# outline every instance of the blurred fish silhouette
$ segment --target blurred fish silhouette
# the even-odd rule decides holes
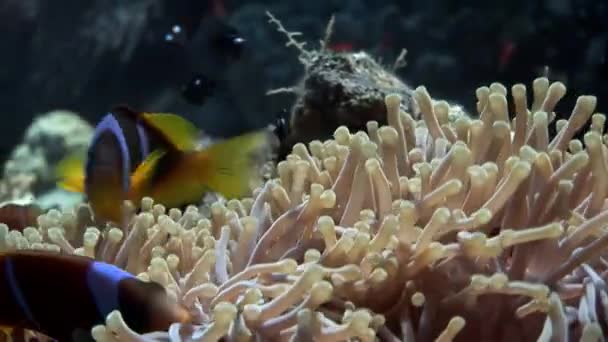
[[[190,40],[188,32],[184,32],[184,28],[180,25],[178,24],[174,24],[176,25],[173,25],[168,33],[165,33],[164,39],[167,43],[171,44],[175,44],[179,46],[182,46],[187,43],[188,38]]]
[[[170,207],[176,207],[199,202],[205,193],[211,190],[229,198],[244,196],[251,190],[251,182],[257,176],[256,157],[272,146],[275,138],[271,131],[265,130],[249,133],[206,146],[199,144],[202,133],[188,121],[178,115],[166,113],[140,113],[121,107],[103,118],[97,126],[84,163],[82,157],[68,157],[57,166],[57,174],[60,179],[58,185],[66,190],[86,193],[97,220],[124,224],[125,215],[123,203],[127,198],[137,205],[144,196],[153,197],[157,202]]]
[[[288,114],[287,110],[283,109],[280,114],[279,113],[271,125],[271,126],[280,143],[284,142],[289,134],[290,130],[289,124],[287,120]]]
[[[181,1],[172,1],[173,3],[171,7],[175,12],[172,16],[169,12],[168,16],[173,18],[173,23],[170,28],[164,35],[165,42],[179,46],[183,46],[191,40],[198,30],[203,17],[211,10],[208,1],[203,1],[183,0]]]
[[[191,104],[198,105],[204,105],[209,97],[213,95],[217,85],[216,82],[205,76],[204,74],[197,73],[192,76],[189,82],[183,85],[181,92],[183,98]]]
[[[24,329],[35,330],[59,341],[74,341],[91,340],[90,331],[93,326],[104,323],[106,316],[114,310],[120,310],[124,320],[131,328],[139,333],[166,330],[174,322],[190,322],[190,315],[186,309],[169,299],[164,288],[157,283],[141,281],[131,274],[113,265],[97,261],[86,257],[39,251],[20,251],[8,253],[0,253],[0,324],[5,330],[16,329]]]
[[[202,24],[207,21],[215,19],[223,20],[228,13],[225,4],[223,0],[171,0],[171,6],[167,10],[173,12],[166,15],[171,18],[173,23],[168,31],[165,35],[165,41],[182,45],[191,41],[198,32]]]
[[[513,57],[516,52],[517,48],[517,42],[507,39],[500,44],[500,48],[498,56],[498,70],[503,71],[512,61]]]
[[[246,40],[235,27],[226,22],[227,9],[223,0],[210,0],[206,1],[194,0],[174,0],[169,7],[171,12],[166,14],[170,21],[168,27],[163,29],[162,38],[166,44],[177,47],[186,53],[190,72],[194,72],[193,76],[185,76],[179,89],[184,100],[192,105],[203,106],[217,89],[216,85],[219,83],[225,67],[240,59],[246,45]]]
[[[181,86],[181,94],[184,100],[193,105],[204,105],[209,98],[214,95],[219,89],[218,85],[221,83],[224,69],[230,66],[236,61],[240,59],[245,49],[246,41],[236,28],[219,19],[211,18],[206,21],[204,25],[204,36],[196,42],[206,47],[202,54],[195,54],[191,57],[198,61],[205,60],[204,66],[197,62],[193,63],[191,68],[198,70]]]
[[[208,28],[210,40],[209,41],[210,46],[220,57],[229,61],[230,62],[240,59],[245,48],[246,40],[235,27],[222,20],[212,20]]]

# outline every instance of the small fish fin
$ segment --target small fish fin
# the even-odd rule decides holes
[[[144,184],[146,184],[151,177],[155,174],[157,166],[162,158],[166,153],[166,151],[161,149],[151,152],[141,164],[140,163],[131,176],[132,189],[144,189]]]
[[[211,190],[219,193],[228,198],[236,198],[248,195],[252,189],[252,185],[255,180],[260,178],[260,168],[262,161],[269,158],[270,151],[269,149],[277,138],[269,131],[264,130],[245,134],[216,143],[204,151],[206,154],[206,159],[209,163],[210,169],[205,183]]]
[[[151,126],[162,134],[169,144],[178,150],[183,151],[190,151],[194,150],[201,133],[200,130],[189,121],[179,115],[168,113],[143,113],[143,117],[147,124]]]
[[[73,154],[61,160],[55,169],[55,175],[58,180],[56,185],[68,191],[83,193],[84,191],[84,181],[85,177],[84,164],[84,156],[80,154]]]

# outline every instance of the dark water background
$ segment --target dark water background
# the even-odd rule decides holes
[[[0,109],[2,113],[0,127],[0,158],[5,158],[35,115],[55,109],[70,109],[94,123],[115,104],[124,103],[143,110],[177,112],[190,118],[210,133],[225,136],[266,125],[285,109],[289,110],[294,98],[288,95],[266,96],[266,90],[295,84],[304,72],[294,49],[284,47],[285,37],[268,22],[265,11],[271,11],[290,31],[300,31],[309,48],[317,47],[332,13],[336,16],[332,46],[336,49],[366,50],[390,66],[402,48],[407,48],[407,66],[397,73],[410,85],[426,85],[434,96],[458,102],[470,110],[474,109],[476,87],[498,80],[509,86],[515,82],[527,82],[549,70],[549,77],[567,83],[570,105],[575,94],[590,93],[599,96],[599,111],[605,110],[608,99],[607,75],[608,2],[604,0],[504,1],[408,0],[220,0],[206,1],[184,0],[0,0]],[[235,61],[208,47],[208,39],[215,32],[212,25],[204,25],[217,21],[227,23],[237,29],[247,41],[243,55]],[[214,96],[203,106],[191,105],[180,96],[179,87],[198,71],[218,81]],[[202,18],[193,8],[203,8],[203,23],[191,40],[181,45],[167,44],[163,38],[173,25]],[[569,104],[566,100],[561,108],[568,114]]]

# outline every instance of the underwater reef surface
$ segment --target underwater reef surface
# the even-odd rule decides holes
[[[84,203],[68,211],[52,210],[40,216],[36,226],[17,231],[0,224],[0,251],[17,253],[21,250],[45,250],[79,255],[117,265],[144,281],[164,286],[168,300],[188,311],[188,318],[172,324],[164,331],[137,331],[126,323],[134,308],[111,311],[104,323],[90,329],[95,341],[385,341],[504,341],[603,340],[608,333],[606,315],[606,258],[608,211],[608,173],[606,160],[605,115],[596,112],[597,98],[589,95],[579,96],[568,120],[558,119],[555,108],[566,92],[565,84],[538,77],[531,85],[516,84],[509,88],[496,82],[475,90],[479,119],[462,115],[451,118],[449,102],[432,100],[426,86],[414,87],[412,98],[421,112],[418,118],[402,110],[402,96],[393,93],[385,97],[387,125],[368,124],[366,131],[351,132],[345,125],[336,129],[332,139],[295,145],[289,155],[276,166],[278,176],[257,188],[249,198],[212,201],[199,207],[168,208],[147,197],[141,201],[139,214],[131,204],[129,225],[95,227],[89,206]],[[549,137],[549,126],[556,126],[557,136]],[[23,336],[42,338],[39,334],[27,330]],[[583,128],[583,139],[573,138]]]
[[[241,32],[247,41],[246,50],[239,61],[228,66],[222,59],[211,53],[205,41],[208,31],[203,26],[184,49],[164,43],[163,36],[182,16],[189,0],[78,1],[62,0],[58,3],[38,0],[4,0],[0,5],[0,43],[3,47],[0,62],[7,67],[0,70],[0,107],[10,118],[10,125],[0,125],[0,155],[5,159],[35,115],[57,109],[68,109],[79,113],[90,122],[96,122],[112,105],[124,102],[139,108],[183,113],[214,134],[231,135],[267,124],[284,109],[290,110],[294,98],[288,95],[265,96],[266,91],[295,84],[301,77],[304,68],[297,59],[297,51],[285,49],[283,37],[266,21],[265,10],[274,13],[289,30],[302,32],[302,37],[311,47],[317,44],[331,15],[335,13],[335,28],[331,48],[340,51],[365,51],[391,65],[403,47],[407,49],[407,66],[398,70],[398,75],[409,83],[433,85],[437,97],[460,103],[473,112],[475,105],[466,90],[495,80],[509,84],[521,81],[527,82],[544,73],[543,66],[549,65],[549,78],[564,81],[572,90],[564,100],[566,109],[574,103],[576,93],[592,91],[602,99],[606,97],[606,8],[601,1],[581,0],[535,1],[503,1],[499,2],[439,0],[419,2],[354,0],[350,1],[278,1],[220,0],[207,2],[218,8],[207,9],[207,21],[210,15],[225,20]],[[181,98],[179,88],[196,71],[221,77],[221,90],[203,107],[190,105]]]
[[[139,284],[154,285],[171,307],[180,307],[180,318],[159,325],[149,316],[136,314],[142,294],[121,295],[119,308],[89,330],[96,341],[255,341],[345,341],[389,341],[602,340],[608,333],[606,306],[607,186],[605,116],[599,99],[579,91],[577,78],[562,79],[569,73],[547,78],[528,72],[521,84],[495,82],[475,89],[480,74],[458,74],[470,67],[465,63],[435,76],[427,72],[435,67],[413,68],[410,48],[403,68],[395,50],[390,63],[376,61],[383,51],[357,52],[350,39],[343,40],[343,17],[336,14],[331,35],[319,42],[302,45],[298,20],[317,37],[328,27],[326,18],[316,17],[318,28],[304,16],[293,19],[292,10],[319,12],[333,3],[310,3],[280,7],[269,17],[264,6],[234,2],[237,8],[249,8],[248,31],[278,38],[275,58],[294,74],[279,84],[259,85],[268,81],[248,58],[218,73],[240,80],[201,108],[184,103],[178,94],[156,89],[154,96],[142,91],[130,98],[144,109],[180,108],[190,118],[198,110],[199,125],[211,131],[219,116],[199,114],[219,107],[231,113],[250,110],[249,115],[221,116],[224,124],[241,121],[242,129],[267,125],[255,112],[283,101],[291,110],[282,153],[276,165],[265,164],[266,182],[246,198],[228,199],[208,195],[201,204],[171,209],[150,198],[127,204],[127,224],[99,224],[90,205],[55,190],[51,165],[64,156],[87,147],[93,130],[86,121],[98,116],[54,110],[32,122],[23,140],[12,152],[0,185],[0,216],[10,212],[22,225],[0,224],[0,251],[15,258],[26,249],[81,256],[123,268],[121,277],[137,277]],[[140,16],[128,25],[140,25],[164,18],[162,1],[133,1],[109,18],[124,20],[135,5]],[[60,291],[47,294],[72,305],[88,302],[52,276],[37,280],[31,266],[27,279]],[[132,61],[143,50],[129,34],[122,40],[104,42],[112,58]],[[30,13],[7,23],[35,19],[38,7],[8,2],[0,9]],[[453,24],[437,23],[435,32],[428,21],[425,40],[444,39]],[[47,339],[30,329],[0,330],[0,337]],[[100,4],[86,18],[100,20],[88,34],[96,35],[101,27],[121,28],[94,15],[108,9]],[[509,61],[479,58],[481,70],[511,66]],[[348,9],[373,22],[363,11],[373,4],[354,0]],[[265,58],[270,50],[262,51],[260,62],[280,80],[285,75]],[[411,13],[437,13],[436,1],[414,7]],[[70,325],[60,324],[47,331],[71,335]],[[34,200],[49,211],[23,211]],[[28,303],[47,314],[44,298]],[[484,43],[475,56],[490,56],[493,50]],[[120,93],[128,97],[132,84],[124,82]],[[249,73],[256,73],[257,87],[248,83]],[[439,79],[427,82],[417,82],[416,75]],[[413,7],[394,5],[401,15]],[[60,89],[55,85],[47,90],[60,98]],[[262,110],[268,122],[277,114]],[[82,291],[96,293],[87,281]],[[548,14],[565,13],[558,5]],[[583,77],[586,86],[595,84],[591,77]],[[95,101],[104,102],[102,86]],[[229,14],[232,22],[243,11]],[[285,36],[294,50],[285,49]],[[469,87],[466,97],[457,94]]]

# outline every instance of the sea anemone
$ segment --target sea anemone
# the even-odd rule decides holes
[[[350,340],[373,341],[532,341],[600,340],[607,332],[608,295],[606,291],[604,247],[608,245],[606,200],[608,181],[603,114],[594,114],[596,99],[592,96],[579,96],[569,120],[555,121],[557,135],[551,139],[548,126],[556,119],[554,108],[567,90],[562,83],[540,78],[533,82],[532,106],[528,106],[525,85],[514,85],[509,96],[505,87],[497,83],[477,89],[479,120],[464,115],[449,120],[450,106],[444,101],[434,101],[424,87],[415,88],[414,99],[422,112],[419,120],[400,110],[400,95],[386,96],[387,127],[369,121],[366,132],[350,133],[346,127],[339,127],[331,140],[294,145],[292,153],[277,165],[278,178],[267,181],[251,198],[212,203],[208,216],[192,205],[184,210],[168,209],[146,197],[128,227],[91,228],[90,211],[85,205],[66,213],[53,210],[39,218],[39,227],[26,229],[21,233],[0,226],[0,250],[39,248],[81,254],[116,264],[146,280],[158,282],[194,316],[192,324],[174,323],[168,331],[139,335],[128,327],[117,310],[108,316],[105,324],[92,328],[92,336],[99,341],[185,340],[190,341],[341,341]],[[591,125],[581,141],[573,137],[590,119]],[[515,119],[510,119],[507,97],[512,98]]]

